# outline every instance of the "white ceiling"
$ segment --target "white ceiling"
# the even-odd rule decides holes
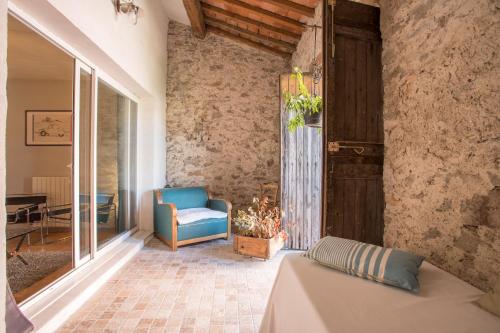
[[[190,22],[184,7],[183,2],[182,0],[162,0],[163,5],[166,11],[168,17],[173,20],[190,26]]]
[[[72,80],[73,72],[73,58],[51,43],[27,27],[16,19],[9,15],[8,22],[8,52],[7,56],[8,66],[8,79],[49,80]]]

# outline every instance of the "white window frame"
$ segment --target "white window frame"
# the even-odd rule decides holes
[[[140,150],[138,146],[139,136],[139,115],[140,105],[138,97],[103,71],[95,64],[90,61],[82,54],[70,45],[47,29],[36,20],[14,4],[8,0],[8,14],[14,17],[36,33],[73,58],[75,62],[73,82],[74,87],[73,112],[74,123],[73,130],[73,149],[72,174],[73,196],[73,269],[46,286],[19,304],[22,310],[30,308],[45,297],[50,297],[51,292],[59,287],[66,281],[71,278],[72,274],[87,264],[92,263],[93,259],[113,255],[113,250],[139,229],[141,222],[141,196],[136,194],[136,226],[132,229],[118,235],[106,243],[102,249],[97,250],[96,199],[95,193],[97,188],[96,184],[97,162],[96,158],[97,130],[96,117],[97,113],[98,81],[100,79],[126,97],[137,104],[138,119],[137,124],[130,124],[130,111],[129,115],[129,126],[136,125],[136,166],[135,170],[136,190],[138,190],[140,182],[139,177],[140,167],[138,161]],[[79,212],[75,207],[79,200],[79,154],[75,154],[75,147],[79,147],[79,114],[80,82],[78,69],[83,69],[92,74],[91,133],[91,230],[91,243],[90,254],[80,259],[79,244],[79,222]],[[130,150],[130,136],[128,142],[128,154]]]

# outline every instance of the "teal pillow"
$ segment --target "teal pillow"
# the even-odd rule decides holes
[[[352,275],[379,282],[411,291],[415,293],[419,292],[419,283],[417,277],[419,268],[425,257],[423,257],[395,249],[385,248],[352,240],[328,236],[318,241],[315,245],[303,255],[321,264],[346,273]]]

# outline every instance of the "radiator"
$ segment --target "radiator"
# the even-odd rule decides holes
[[[70,177],[32,177],[32,193],[45,193],[47,196],[47,205],[51,207],[59,205],[72,204],[72,193],[71,182]]]

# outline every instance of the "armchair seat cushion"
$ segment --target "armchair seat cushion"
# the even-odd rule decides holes
[[[227,233],[228,229],[228,223],[227,218],[221,218],[215,219],[215,218],[199,220],[188,224],[178,225],[178,233],[177,235],[178,241],[186,240],[196,238],[209,236],[218,234]]]
[[[227,219],[227,213],[207,208],[199,207],[201,208],[194,208],[182,209],[177,211],[177,224],[182,225],[187,224],[202,220],[213,219]]]

